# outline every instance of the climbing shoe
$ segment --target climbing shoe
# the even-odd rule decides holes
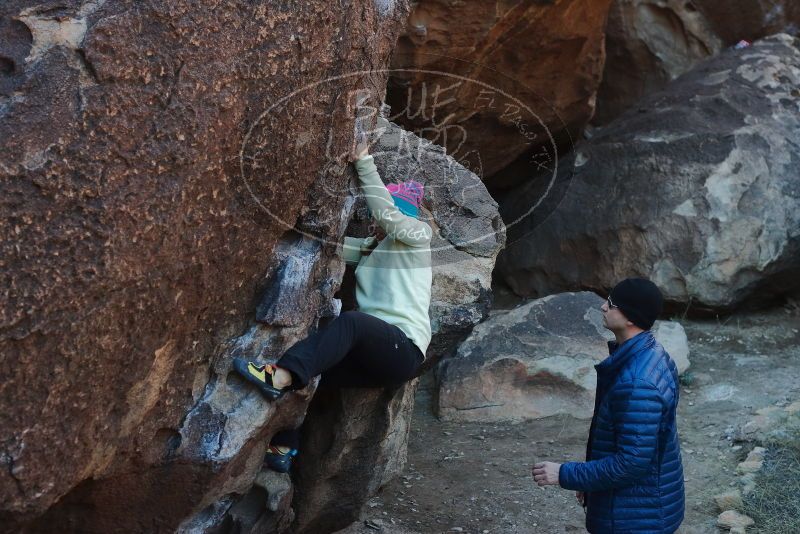
[[[233,363],[234,369],[247,380],[259,387],[260,391],[268,398],[273,401],[278,399],[286,392],[274,386],[272,381],[275,367],[271,365],[258,365],[240,358],[234,358]]]
[[[292,459],[297,455],[298,451],[295,449],[291,449],[282,447],[278,447],[270,445],[267,450],[265,457],[265,462],[268,468],[274,471],[282,473],[288,473],[291,467]]]

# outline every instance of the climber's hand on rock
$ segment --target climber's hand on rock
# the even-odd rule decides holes
[[[353,148],[352,152],[350,152],[350,161],[355,161],[362,158],[368,154],[369,154],[369,145],[365,143],[363,144],[356,144]]]
[[[369,153],[369,143],[366,135],[362,133],[359,133],[354,141],[353,147],[349,156],[349,161],[353,162],[363,157]]]

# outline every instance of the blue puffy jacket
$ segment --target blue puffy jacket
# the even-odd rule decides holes
[[[591,534],[624,533],[673,534],[683,521],[685,505],[683,472],[676,423],[676,413],[679,396],[677,367],[649,330],[645,331],[621,344],[609,343],[610,356],[597,365],[597,393],[587,449],[587,462],[564,463],[560,468],[559,481],[562,488],[585,492],[587,499],[586,527]]]

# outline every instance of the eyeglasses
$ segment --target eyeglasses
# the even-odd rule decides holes
[[[617,309],[620,307],[614,304],[613,303],[610,297],[611,296],[607,297],[607,302],[609,309]]]

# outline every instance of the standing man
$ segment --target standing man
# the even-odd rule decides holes
[[[660,343],[655,340],[650,330],[662,310],[663,300],[659,290],[649,279],[625,279],[614,287],[602,309],[604,326],[615,334],[616,340],[608,342],[610,355],[597,366],[597,391],[587,447],[587,461],[561,464],[550,462],[536,463],[532,474],[539,486],[554,485],[577,492],[578,501],[587,508],[586,527],[591,534],[624,533],[673,534],[683,521],[685,505],[683,474],[676,422],[676,412],[679,396],[677,368]]]

